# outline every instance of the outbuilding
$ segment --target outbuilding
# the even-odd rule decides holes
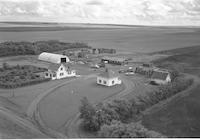
[[[43,61],[57,64],[69,62],[70,61],[68,57],[64,55],[51,53],[44,52],[40,54],[38,58],[39,60]]]
[[[101,60],[102,62],[107,63],[119,65],[127,64],[128,63],[127,59],[126,59],[122,57],[116,57],[104,56]]]
[[[119,78],[119,77],[114,71],[107,69],[105,71],[97,76],[97,84],[107,86],[111,87],[109,86],[112,86],[117,85],[122,83],[122,82]]]
[[[160,85],[161,84],[166,84],[170,82],[171,82],[171,76],[169,72],[168,71],[156,70],[155,71],[154,70],[151,78],[151,82],[153,82]]]

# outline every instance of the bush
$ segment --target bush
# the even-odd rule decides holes
[[[95,106],[93,105],[84,97],[81,101],[80,114],[81,112],[80,118],[83,119],[82,124],[82,125],[85,130],[92,131],[98,131],[101,127],[101,126],[106,124],[109,125],[114,120],[122,121],[123,122],[127,122],[129,119],[134,117],[138,112],[138,110],[134,100],[117,99],[114,100],[103,104],[101,103]]]
[[[159,133],[158,133],[154,131],[150,131],[144,127],[144,126],[139,123],[135,123],[125,124],[118,121],[114,121],[110,124],[112,125],[106,125],[102,126],[100,131],[98,132],[98,136],[101,138],[160,138],[165,137]]]

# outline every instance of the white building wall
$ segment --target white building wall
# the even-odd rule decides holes
[[[101,77],[97,77],[97,84],[108,86],[113,86],[114,85],[121,84],[121,80],[118,79],[118,77],[110,79],[105,78]],[[106,81],[106,84],[103,82]],[[111,82],[114,81],[114,84]],[[101,83],[100,81],[101,79]]]
[[[53,77],[54,71],[53,73],[50,69],[48,72],[48,76],[45,77],[47,78],[51,78],[53,80],[60,79],[68,77],[75,77],[76,75],[76,71],[74,70],[66,71],[68,70],[64,67],[66,66],[61,65],[57,71],[55,73],[55,77]]]

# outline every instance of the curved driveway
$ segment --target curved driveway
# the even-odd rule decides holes
[[[27,115],[31,118],[36,121],[40,130],[54,138],[64,138],[68,137],[73,138],[77,138],[78,136],[77,132],[75,130],[74,122],[76,122],[78,120],[79,116],[79,114],[77,114],[69,120],[68,121],[65,126],[66,126],[67,130],[67,136],[54,130],[47,127],[44,123],[40,117],[38,106],[41,100],[43,99],[50,94],[63,86],[68,84],[78,79],[82,78],[85,80],[92,77],[96,76],[96,74],[92,74],[90,75],[89,75],[67,81],[60,84],[54,87],[49,89],[45,92],[40,94],[34,99],[30,105],[27,110]],[[119,97],[117,98],[123,97],[123,96],[128,94],[132,91],[133,87],[134,86],[132,81],[130,81],[123,77],[122,80],[125,86],[125,88],[123,91],[105,98],[102,100],[104,101],[108,100],[112,98]]]
[[[68,138],[79,138],[81,137],[78,132],[77,127],[77,122],[79,119],[80,113],[77,114],[69,120],[68,121],[65,126],[67,133]],[[125,86],[125,91],[124,89],[121,93],[120,91],[119,93],[112,96],[110,96],[104,99],[103,101],[105,101],[115,98],[120,98],[132,92],[134,84],[132,81],[125,79],[127,78],[122,77],[122,80]]]

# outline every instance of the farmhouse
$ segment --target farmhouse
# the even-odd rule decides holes
[[[117,74],[113,71],[108,69],[106,69],[105,72],[104,72],[97,76],[97,84],[103,85],[106,86],[113,86],[119,84],[123,83],[122,82],[119,78]]]
[[[105,63],[115,64],[120,65],[126,64],[127,62],[128,61],[124,58],[120,57],[112,57],[106,56],[102,58],[101,61]]]
[[[72,77],[76,76],[76,74],[75,70],[71,70],[70,67],[63,64],[51,64],[48,69],[48,70],[45,74],[45,78],[51,78],[52,80],[65,78],[68,77]]]
[[[153,72],[153,73],[151,77],[151,81],[156,83],[157,84],[166,84],[170,82],[171,82],[171,77],[169,72],[168,71],[156,70],[154,71]]]
[[[39,60],[48,62],[57,64],[69,62],[70,61],[68,57],[64,55],[50,53],[44,52],[40,54],[38,58]]]

